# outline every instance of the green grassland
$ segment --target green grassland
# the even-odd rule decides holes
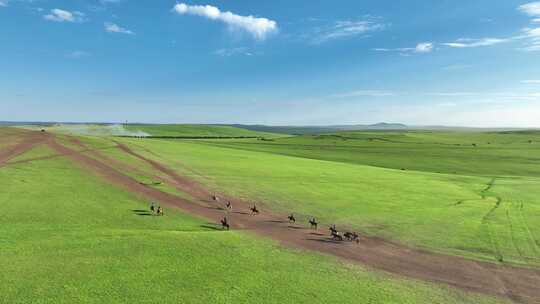
[[[189,217],[174,209],[167,209],[165,218],[145,215],[148,205],[146,201],[102,181],[92,174],[84,172],[62,157],[15,164],[0,168],[2,214],[0,223],[0,303],[348,303],[501,303],[497,300],[463,293],[443,287],[402,279],[367,271],[359,267],[345,264],[331,257],[285,249],[265,240],[259,240],[247,233],[216,231],[204,221]],[[172,143],[177,149],[184,150],[183,146]],[[34,153],[39,154],[49,152],[42,150]],[[126,163],[136,160],[125,158]]]
[[[282,138],[262,142],[258,141],[212,142],[212,146],[219,144],[225,147],[317,159],[375,166],[396,169],[403,169],[439,173],[470,175],[508,175],[540,177],[540,132],[501,132],[485,133],[463,132],[384,132],[348,132],[326,135],[303,136]]]
[[[199,125],[177,124],[131,124],[127,125],[123,124],[55,124],[51,125],[43,126],[36,125],[18,126],[21,128],[33,130],[43,130],[60,134],[64,134],[80,136],[123,136],[146,137],[150,136],[163,137],[233,137],[263,137],[267,138],[284,137],[282,135],[266,132],[253,131],[230,126],[218,125]]]
[[[271,137],[282,136],[273,133],[247,130],[230,126],[214,125],[202,125],[174,124],[151,125],[137,124],[132,124],[127,126],[127,130],[135,132],[142,132],[150,134],[151,136],[174,137]]]
[[[534,266],[540,265],[540,166],[538,162],[540,137],[538,133],[372,132],[356,132],[325,136],[308,136],[284,138],[271,141],[239,140],[213,141],[144,140],[124,139],[140,153],[163,162],[179,171],[196,179],[214,189],[244,198],[263,202],[267,206],[280,211],[301,213],[305,216],[317,216],[325,222],[356,227],[364,233],[380,236],[414,246],[462,256]]]

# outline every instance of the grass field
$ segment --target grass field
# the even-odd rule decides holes
[[[505,133],[360,132],[335,135],[282,138],[267,142],[248,140],[190,141],[155,140],[126,140],[142,154],[165,163],[215,189],[250,200],[256,200],[278,210],[317,216],[327,223],[334,223],[356,227],[365,233],[380,236],[418,247],[469,257],[528,265],[540,265],[540,170],[538,162],[540,137],[538,133]]]
[[[207,138],[248,137],[270,138],[283,137],[283,135],[266,132],[253,131],[229,126],[213,125],[164,124],[159,125],[145,124],[54,124],[45,126],[35,125],[23,125],[18,127],[33,130],[44,130],[55,133],[82,136],[122,136],[145,137],[153,136],[160,137],[198,137]]]
[[[285,249],[241,232],[223,232],[214,230],[206,222],[186,216],[174,210],[168,210],[165,217],[146,216],[148,203],[83,171],[64,158],[58,157],[10,165],[0,168],[0,181],[3,186],[0,197],[3,208],[0,223],[0,302],[5,303],[151,303],[371,303],[501,303],[497,300],[466,294],[430,284],[393,278],[339,262],[333,258]],[[37,148],[32,154],[40,155],[49,151]]]
[[[282,135],[278,135],[273,133],[247,130],[230,126],[212,125],[155,125],[133,124],[127,126],[127,130],[135,132],[144,132],[149,134],[152,136],[186,137],[269,137],[284,136]]]

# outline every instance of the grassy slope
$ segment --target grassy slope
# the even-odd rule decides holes
[[[176,125],[146,125],[143,124],[139,125],[128,125],[127,129],[134,132],[140,131],[148,133],[153,136],[162,136],[207,137],[243,137],[241,136],[250,137],[275,137],[279,135],[273,133],[254,131],[228,126],[210,125],[185,125],[180,124]]]
[[[77,169],[64,159],[56,158],[0,168],[0,180],[5,187],[0,193],[0,202],[3,207],[0,223],[0,303],[124,303],[128,302],[193,303],[374,303],[495,303],[495,300],[469,295],[426,284],[394,279],[362,270],[355,266],[345,266],[327,257],[290,251],[238,232],[219,232],[203,227],[204,223],[168,209],[166,217],[139,216],[133,210],[148,208],[146,203]]]
[[[405,169],[429,172],[453,173],[468,175],[495,175],[540,176],[540,132],[518,132],[506,134],[498,133],[419,132],[348,132],[334,135],[307,136],[283,138],[264,142],[255,141],[219,142],[223,146],[240,149],[264,152],[357,164],[362,164],[397,169]],[[474,142],[478,147],[473,147]]]
[[[493,178],[489,177],[393,170],[333,161],[325,161],[266,153],[227,148],[222,145],[239,145],[210,142],[142,141],[126,140],[133,144],[155,152],[162,157],[160,161],[167,163],[185,174],[192,175],[212,187],[223,190],[232,194],[262,201],[279,209],[318,216],[328,223],[333,222],[349,224],[371,234],[379,235],[413,245],[456,254],[493,260],[503,259],[510,262],[539,265],[540,261],[538,246],[540,202],[540,179],[528,177],[496,179],[493,187],[484,192]],[[405,162],[410,166],[414,166],[413,159],[427,167],[430,163],[417,155],[404,156],[394,151],[395,147],[380,147],[381,151],[377,158],[385,159],[387,154],[395,155],[394,164]],[[514,168],[500,160],[506,157],[503,152],[493,166],[502,166],[502,172],[520,172],[522,163],[517,162]],[[453,155],[440,154],[432,165],[438,169],[452,163]],[[525,193],[517,188],[525,181],[530,185]],[[524,209],[516,210],[514,204],[524,201]],[[466,158],[458,161],[465,163],[476,163]],[[475,171],[478,175],[490,175],[486,172]],[[140,149],[149,157],[156,157]],[[484,163],[488,171],[493,169]],[[497,197],[503,200],[497,205]]]

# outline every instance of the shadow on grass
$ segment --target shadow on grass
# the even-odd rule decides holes
[[[131,211],[133,212],[133,213],[139,216],[152,216],[153,214],[147,210],[136,209]]]
[[[222,231],[224,230],[220,228],[222,227],[219,227],[213,224],[207,224],[199,226],[202,228],[218,231]]]

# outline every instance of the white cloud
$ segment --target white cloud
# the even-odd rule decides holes
[[[384,24],[377,23],[373,21],[369,21],[365,20],[361,21],[352,21],[348,20],[346,21],[338,21],[331,25],[331,26],[316,28],[314,32],[309,36],[314,36],[311,39],[314,44],[319,44],[333,40],[349,38],[361,35],[364,35],[371,32],[382,30],[386,27]]]
[[[433,51],[435,47],[433,43],[431,42],[421,42],[423,43],[418,43],[415,47],[403,48],[377,48],[373,49],[374,51],[385,52],[399,52],[403,54],[401,55],[408,55],[412,53],[429,53]]]
[[[219,49],[214,52],[215,55],[223,57],[229,57],[237,55],[252,56],[256,55],[246,47],[238,47],[236,48],[227,48]]]
[[[540,51],[540,27],[536,27],[538,28],[525,28],[522,30],[524,34],[523,38],[527,38],[528,40],[527,44],[526,45],[523,49],[523,50],[528,51]]]
[[[414,52],[419,53],[428,53],[432,51],[434,47],[433,43],[427,42],[423,43],[419,43],[415,48]]]
[[[540,80],[524,80],[520,82],[523,84],[540,84]]]
[[[6,7],[8,4],[9,0],[0,0],[0,7]]]
[[[133,35],[136,34],[132,31],[125,28],[121,27],[114,23],[106,22],[104,24],[105,31],[109,33],[119,33],[124,34]]]
[[[181,15],[189,14],[204,17],[213,20],[220,21],[228,25],[231,30],[242,30],[252,35],[256,40],[264,40],[268,35],[278,31],[278,27],[276,22],[270,19],[251,16],[241,16],[228,11],[222,12],[219,8],[209,5],[202,6],[200,5],[188,5],[183,3],[179,3],[174,6],[173,11]]]
[[[536,17],[540,17],[540,1],[536,1],[538,2],[532,2],[519,6],[518,9],[519,10],[524,13],[531,16]]]
[[[510,41],[510,39],[490,38],[472,39],[466,38],[462,38],[460,39],[459,39],[454,42],[447,43],[443,43],[443,45],[454,48],[472,48],[479,47],[490,46],[498,44],[505,43]]]
[[[52,9],[49,14],[45,15],[44,18],[45,20],[57,22],[80,22],[84,21],[84,14],[80,12],[76,11],[72,12],[56,8],[57,9]]]

